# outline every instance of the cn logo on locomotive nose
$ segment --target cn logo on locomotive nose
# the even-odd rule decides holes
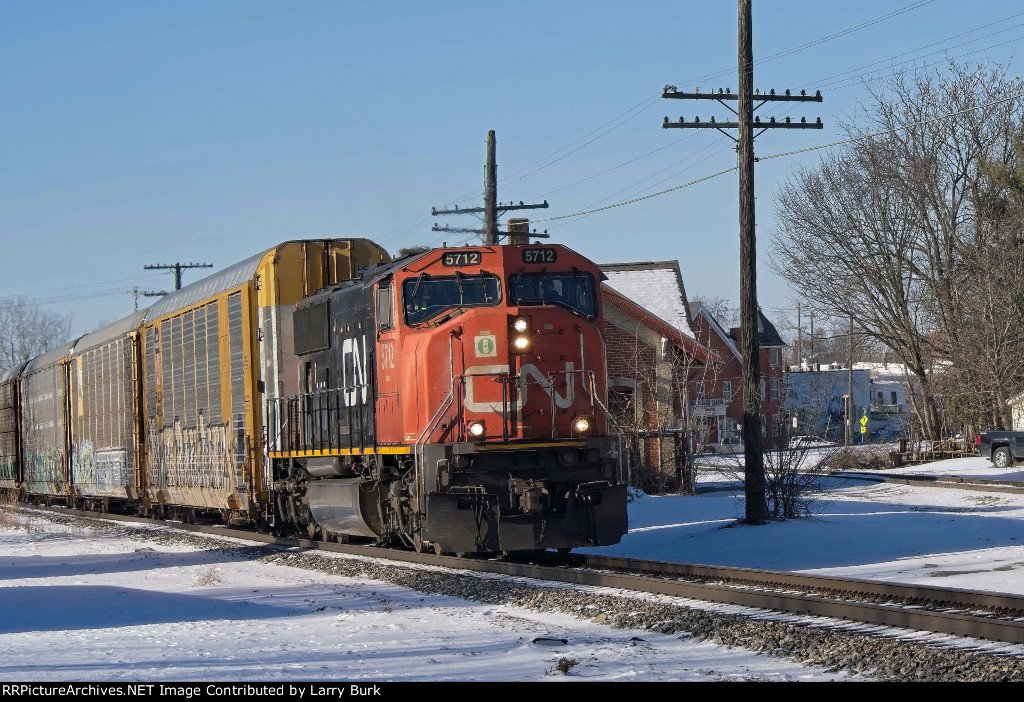
[[[519,389],[518,396],[511,406],[520,411],[525,406],[531,385],[540,387],[549,397],[553,396],[556,407],[563,409],[571,407],[575,401],[574,386],[574,364],[567,361],[565,374],[566,382],[565,396],[559,395],[546,376],[534,364],[525,364],[521,367],[518,385]],[[465,368],[465,397],[464,404],[467,409],[474,412],[502,412],[502,401],[475,401],[473,390],[474,376],[480,376],[506,374],[510,371],[509,365],[481,365]]]

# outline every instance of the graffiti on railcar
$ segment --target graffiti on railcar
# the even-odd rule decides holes
[[[92,441],[86,440],[72,445],[72,471],[73,481],[85,495],[94,496],[125,497],[130,483],[129,449],[123,447],[112,447],[95,450]]]
[[[0,480],[14,481],[18,478],[16,460],[14,456],[0,453]]]
[[[64,453],[60,448],[51,446],[27,451],[25,458],[25,483],[30,492],[37,492],[45,494],[59,494],[61,488],[65,482],[63,461]]]
[[[148,445],[149,453],[154,467],[158,466],[159,474],[149,481],[156,487],[179,488],[206,488],[230,492],[245,492],[245,487],[241,472],[240,458],[234,445],[231,423],[207,426],[200,415],[199,427],[182,427],[179,420],[175,420],[173,427],[149,434]]]

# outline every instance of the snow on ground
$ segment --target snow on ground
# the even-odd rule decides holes
[[[284,680],[409,681],[565,681],[832,680],[836,675],[787,661],[645,631],[624,630],[567,616],[430,596],[389,584],[243,560],[226,551],[195,551],[185,547],[136,541],[78,527],[61,526],[37,517],[0,531],[0,681],[280,681]],[[694,496],[641,496],[630,504],[630,531],[618,545],[584,551],[651,559],[797,571],[898,582],[988,590],[1024,595],[1024,495],[889,484],[861,479],[827,478],[816,496],[813,518],[753,527],[735,525],[743,515],[742,485],[735,484]],[[968,458],[882,471],[878,474],[948,474],[987,479],[1020,479],[1020,471],[998,471],[984,458]],[[561,660],[574,662],[568,676],[557,670]],[[723,476],[705,472],[705,481]]]
[[[0,536],[0,681],[278,681],[343,680],[349,683],[416,681],[701,681],[726,680],[821,681],[836,679],[838,675],[745,651],[650,632],[619,629],[569,616],[508,607],[485,606],[448,597],[431,596],[390,584],[234,559],[228,554],[167,546],[141,546],[139,542],[33,519],[30,528],[6,528]],[[568,676],[557,670],[561,660],[574,661]]]

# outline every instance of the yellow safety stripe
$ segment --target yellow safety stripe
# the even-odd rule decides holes
[[[344,449],[322,450],[294,451],[272,451],[268,453],[271,458],[306,457],[327,457],[336,456],[359,455],[392,454],[407,454],[411,453],[411,447],[405,446],[399,446],[397,447],[378,447],[376,450],[372,449]]]

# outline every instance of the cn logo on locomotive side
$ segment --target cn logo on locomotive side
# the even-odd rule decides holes
[[[342,381],[342,388],[346,390],[342,394],[345,406],[352,406],[366,403],[368,392],[366,366],[366,338],[364,334],[361,338],[361,352],[358,338],[352,338],[344,339],[342,343],[341,363]],[[351,364],[347,359],[351,355]],[[357,404],[357,395],[361,396]]]

